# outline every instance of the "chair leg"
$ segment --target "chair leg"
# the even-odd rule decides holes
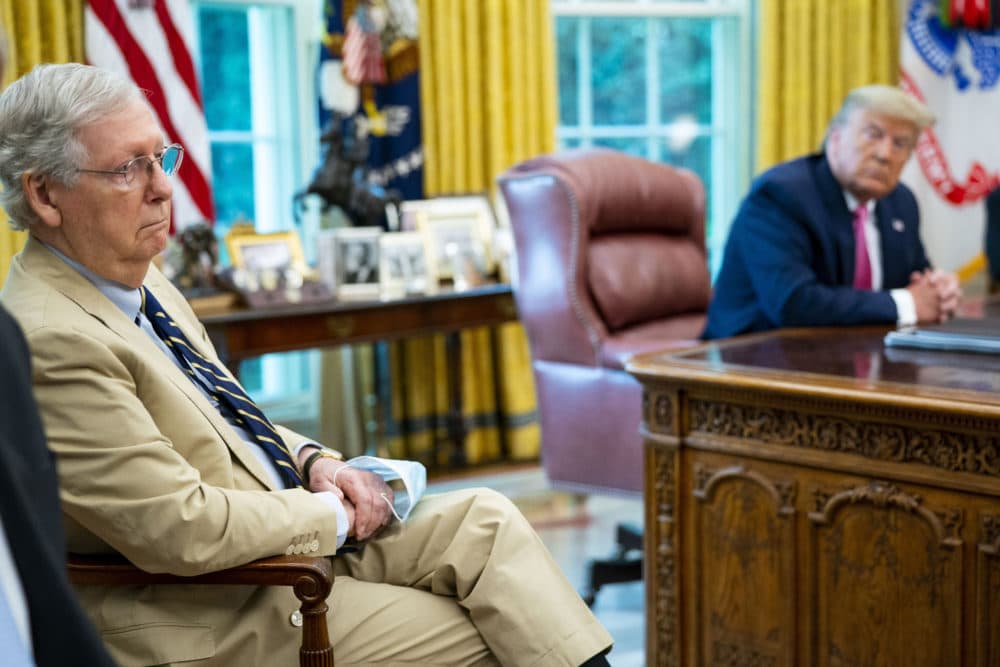
[[[301,604],[300,609],[303,619],[303,631],[302,642],[299,653],[299,667],[335,667],[334,651],[329,639],[327,616],[328,609],[327,600],[332,589],[332,579],[325,581],[317,577],[301,576],[294,585],[293,591]]]
[[[603,585],[643,580],[642,555],[642,529],[632,524],[619,524],[616,528],[616,546],[615,553],[607,559],[595,559],[590,562],[588,588],[582,595],[588,605],[592,606],[599,590]]]

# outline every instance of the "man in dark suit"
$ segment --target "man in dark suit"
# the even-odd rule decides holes
[[[115,666],[78,602],[65,574],[66,551],[54,456],[48,449],[32,389],[29,350],[21,330],[7,311],[0,305],[0,473],[0,655],[2,664],[11,666],[32,665],[39,667],[111,667]],[[7,45],[5,33],[0,25],[0,77],[5,70]]]
[[[828,129],[822,152],[777,165],[757,178],[744,200],[731,229],[703,335],[707,340],[782,327],[893,323],[901,325],[940,321],[955,313],[960,293],[956,276],[931,268],[919,236],[919,210],[914,196],[898,179],[922,131],[934,121],[925,105],[893,86],[869,86],[852,90]]]
[[[113,667],[113,662],[78,603],[68,581],[65,568],[66,553],[54,458],[47,448],[32,390],[28,348],[20,330],[6,310],[0,307],[0,407],[0,519],[8,550],[0,550],[0,606],[6,604],[11,617],[22,619],[19,636],[31,642],[0,642],[3,665],[36,665],[40,667]]]

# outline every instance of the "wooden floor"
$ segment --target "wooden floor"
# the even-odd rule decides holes
[[[582,591],[586,576],[586,564],[589,559],[606,557],[613,552],[615,527],[618,522],[626,521],[642,525],[642,499],[633,499],[593,496],[586,498],[551,490],[542,471],[536,466],[524,466],[441,479],[430,479],[428,493],[473,486],[486,486],[500,491],[515,501],[533,525],[573,585]],[[608,658],[613,667],[641,667],[645,666],[644,645],[644,594],[641,582],[607,586],[600,591],[593,607],[595,614],[615,639],[615,646]]]

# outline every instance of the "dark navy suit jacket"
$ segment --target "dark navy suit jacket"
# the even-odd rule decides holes
[[[823,154],[814,154],[775,166],[756,178],[731,227],[702,338],[718,338],[782,327],[896,323],[897,310],[888,290],[908,286],[911,273],[930,267],[919,234],[919,208],[910,190],[901,184],[876,204],[875,213],[881,239],[883,291],[854,290],[854,241],[852,219],[843,191]]]
[[[46,442],[32,390],[28,347],[20,330],[8,312],[0,306],[0,515],[27,601],[36,663],[40,667],[111,667],[115,665],[76,599],[66,574],[66,552],[55,462]],[[3,647],[0,647],[0,664],[3,664]]]

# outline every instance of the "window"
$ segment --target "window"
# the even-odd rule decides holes
[[[555,23],[559,95],[558,141],[561,147],[601,145],[692,170],[704,181],[708,197],[707,240],[710,266],[715,274],[730,221],[749,182],[751,163],[750,142],[751,0],[552,0]]]
[[[215,229],[220,239],[237,219],[252,220],[260,233],[293,228],[293,195],[305,186],[318,159],[318,133],[312,100],[315,96],[309,63],[315,62],[320,39],[316,22],[322,14],[319,0],[198,0],[192,2],[198,46],[194,52],[201,76],[204,105],[211,149],[213,191],[217,219]],[[284,407],[297,416],[316,412],[315,398],[310,391],[318,364],[312,362],[315,352],[263,356],[243,363],[240,376],[248,392],[279,420]]]

